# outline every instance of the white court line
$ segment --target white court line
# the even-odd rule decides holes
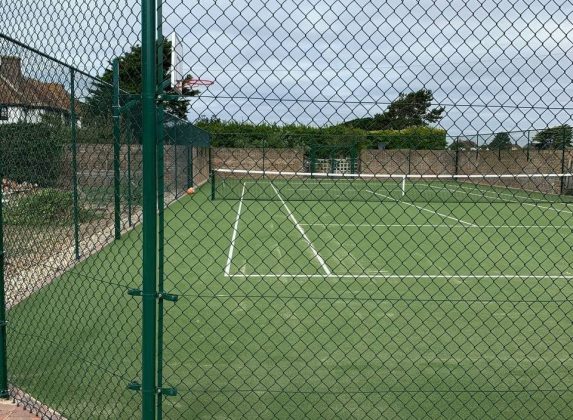
[[[304,230],[299,223],[276,188],[272,182],[271,185],[287,212],[288,216],[302,236],[307,243],[313,254],[325,272],[327,276],[331,276],[331,271],[324,260],[319,254],[306,234]]]
[[[233,232],[229,249],[228,257],[224,272],[225,276],[229,276],[231,268],[235,244],[237,236],[240,219],[243,203],[244,194],[245,194],[246,185],[247,184],[243,183],[243,187],[238,208],[236,219],[233,228]]]
[[[465,194],[480,197],[492,198],[496,199],[500,199],[498,196],[488,197],[485,192],[480,194],[479,193],[465,192]],[[451,190],[447,188],[448,184],[445,184],[445,186],[439,187],[431,185],[427,185],[431,188],[437,189],[440,190],[445,190],[451,193],[455,193],[456,191],[455,190]],[[455,185],[451,187],[462,189],[462,190],[466,191],[466,188],[459,186]],[[512,200],[504,200],[504,202],[519,203],[521,203],[520,202]]]
[[[539,205],[540,204],[525,203],[518,201],[508,201],[510,202],[544,209],[549,210],[553,210],[557,212],[561,212],[571,214],[573,214],[573,212],[568,210],[545,206]],[[499,195],[506,195],[511,196],[513,195],[506,193],[499,193],[493,196],[489,195],[489,196],[484,192],[483,194],[471,193],[467,194],[471,194],[489,198],[500,199]],[[458,187],[464,190],[466,190],[469,188],[459,185]],[[512,196],[515,197],[523,198],[527,198],[529,197],[518,196]],[[431,186],[434,188],[438,188],[440,187]],[[567,205],[566,202],[562,204]],[[532,199],[536,201],[538,200]]]
[[[367,192],[386,198],[390,199],[398,203],[404,204],[415,207],[423,211],[430,212],[438,215],[444,218],[446,218],[454,220],[460,223],[472,226],[477,227],[475,224],[461,220],[451,216],[420,206],[410,203],[394,199],[392,197],[381,194],[375,192],[370,190],[366,190]]]
[[[350,274],[332,274],[328,275],[314,274],[259,274],[255,273],[253,274],[234,274],[225,277],[248,278],[329,278],[335,279],[338,278],[347,278],[358,279],[362,278],[371,279],[457,279],[554,279],[573,280],[573,276],[559,275],[530,275],[508,274],[482,274],[458,275],[454,274],[450,275],[443,275],[439,274],[433,275],[428,274],[420,275],[376,274],[358,274],[354,275]]]
[[[551,228],[558,229],[569,228],[573,229],[573,226],[563,225],[473,225],[469,226],[465,225],[431,224],[367,224],[321,223],[303,223],[302,226],[316,226],[327,227],[331,226],[336,227],[368,227],[372,228],[377,227],[384,227],[388,228],[397,227],[434,228],[461,228],[468,229],[475,228],[480,229],[484,228],[495,229],[526,229],[537,228],[542,229]]]

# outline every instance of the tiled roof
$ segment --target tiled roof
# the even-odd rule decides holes
[[[70,106],[70,95],[61,83],[47,83],[23,76],[21,70],[20,63],[20,59],[16,57],[0,57],[0,104],[36,108],[43,108],[57,110],[68,111]]]

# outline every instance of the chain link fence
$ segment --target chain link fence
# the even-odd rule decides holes
[[[7,359],[0,376],[3,393],[46,418],[569,418],[573,408],[572,241],[573,190],[571,1],[482,2],[478,3],[386,1],[209,1],[131,1],[0,5],[7,24],[0,35],[0,124],[4,306],[0,298],[0,355]]]

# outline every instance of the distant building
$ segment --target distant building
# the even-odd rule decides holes
[[[49,115],[61,117],[66,122],[70,114],[70,95],[61,83],[47,83],[23,76],[20,57],[6,56],[0,56],[0,124],[5,124],[22,122],[37,123],[41,121],[43,116]]]

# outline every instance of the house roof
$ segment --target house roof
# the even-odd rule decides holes
[[[40,108],[54,110],[69,111],[70,105],[70,95],[61,83],[48,83],[26,77],[22,74],[21,67],[21,59],[18,57],[10,57],[2,56],[0,59],[0,104],[31,108]]]

